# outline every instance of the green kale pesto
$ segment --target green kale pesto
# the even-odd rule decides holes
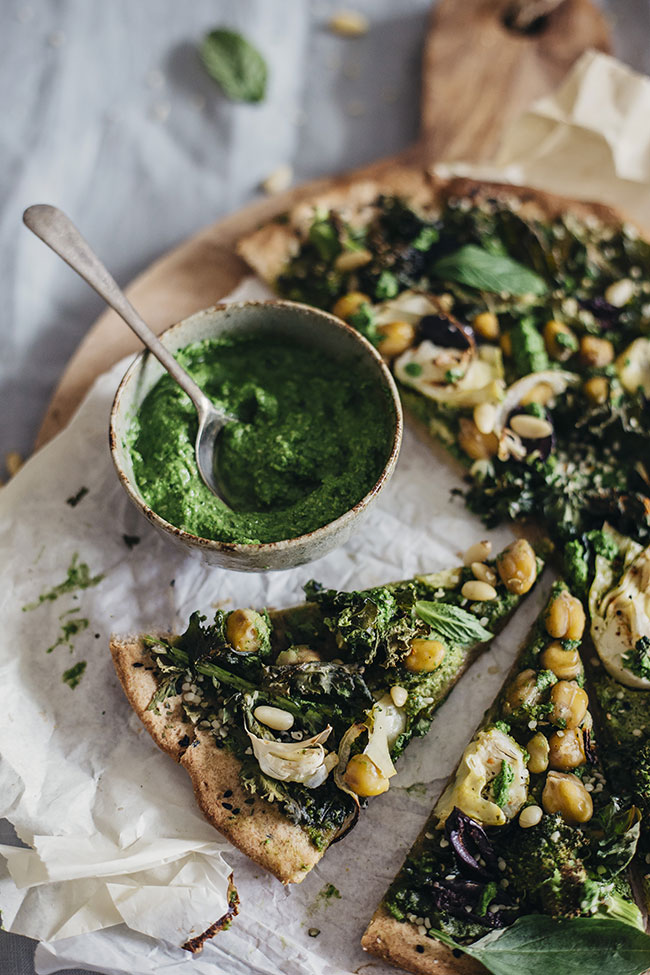
[[[219,472],[234,510],[230,510],[203,485],[193,455],[198,420],[191,402],[169,376],[163,376],[146,397],[128,435],[136,482],[145,501],[167,522],[201,537],[240,543],[265,543],[300,536],[333,521],[359,502],[378,480],[391,450],[395,416],[388,394],[366,377],[317,350],[263,334],[225,336],[190,345],[176,357],[215,403],[239,418],[226,427],[219,441]]]

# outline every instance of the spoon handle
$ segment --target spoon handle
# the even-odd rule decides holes
[[[212,403],[146,324],[131,304],[108,271],[69,218],[59,209],[50,205],[41,204],[31,206],[23,213],[23,221],[27,227],[75,270],[107,303],[125,322],[171,375],[193,402],[201,419],[206,412],[214,408]]]

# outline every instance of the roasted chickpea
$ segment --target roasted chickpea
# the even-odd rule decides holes
[[[527,765],[529,771],[534,774],[538,774],[545,771],[548,767],[549,761],[549,743],[544,733],[538,732],[531,739],[527,744],[526,749],[530,755]]]
[[[536,703],[540,697],[540,693],[537,687],[537,676],[535,671],[530,668],[519,673],[506,690],[503,708],[505,712],[509,714],[516,710],[524,705],[530,705]]]
[[[389,358],[393,358],[401,354],[412,345],[415,337],[415,330],[413,324],[403,321],[395,321],[377,327],[381,337],[378,344],[378,349],[382,356]]]
[[[518,595],[523,595],[531,589],[537,577],[537,565],[534,550],[528,541],[524,539],[519,539],[512,543],[501,553],[497,557],[497,568],[499,575],[507,590]]]
[[[573,774],[553,771],[548,773],[542,796],[542,805],[545,812],[550,814],[559,813],[568,824],[575,825],[589,821],[593,814],[593,803],[590,795],[578,777]]]
[[[544,650],[540,657],[540,662],[545,669],[550,670],[561,680],[570,680],[580,675],[583,669],[580,656],[578,650],[565,650],[560,642],[554,641]]]
[[[568,681],[560,680],[551,688],[550,698],[553,708],[549,719],[555,724],[561,724],[563,728],[572,729],[578,728],[585,716],[589,702],[587,693],[574,681]]]
[[[545,624],[548,634],[557,639],[567,638],[573,640],[580,640],[583,634],[585,625],[585,614],[581,601],[566,590],[561,590],[548,606],[545,615]]]
[[[356,794],[363,797],[380,795],[389,789],[389,780],[381,772],[372,760],[364,754],[356,754],[349,759],[343,778],[347,786]]]
[[[404,660],[404,665],[407,670],[416,673],[430,672],[438,668],[443,661],[446,653],[446,646],[441,642],[437,640],[417,638],[411,641],[410,651]]]
[[[590,335],[584,335],[580,341],[580,355],[581,359],[586,366],[595,367],[603,367],[610,364],[614,359],[615,353],[613,344],[609,340]]]
[[[583,389],[586,396],[593,404],[600,405],[606,402],[609,397],[609,382],[605,377],[599,376],[588,379],[584,384]]]
[[[461,449],[473,460],[489,459],[496,454],[498,446],[497,438],[494,433],[482,434],[474,422],[467,418],[460,418],[459,425],[458,443]]]
[[[525,407],[534,403],[544,406],[554,397],[554,391],[551,385],[545,382],[541,382],[534,385],[521,399],[521,405]]]
[[[279,666],[286,665],[293,665],[302,663],[319,661],[322,659],[320,654],[306,645],[295,645],[279,653],[275,664]]]
[[[557,361],[565,361],[571,357],[578,347],[578,342],[576,337],[572,330],[562,322],[552,319],[545,324],[544,331],[544,339],[548,353],[551,357]]]
[[[333,314],[347,322],[353,314],[359,310],[362,304],[366,303],[371,304],[371,300],[366,294],[359,292],[350,292],[337,300],[332,310]]]
[[[500,332],[498,319],[496,315],[487,311],[479,314],[475,317],[472,324],[475,332],[483,338],[493,341],[499,337]]]
[[[549,740],[549,766],[554,770],[567,771],[577,768],[586,761],[583,732],[579,729],[568,729],[555,732]]]
[[[237,609],[228,614],[226,625],[226,636],[228,641],[236,651],[248,653],[259,651],[262,645],[262,641],[267,629],[267,623],[261,615],[252,609]]]

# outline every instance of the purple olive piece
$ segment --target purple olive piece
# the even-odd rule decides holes
[[[464,813],[458,807],[454,807],[445,824],[445,831],[456,856],[460,869],[486,879],[490,879],[497,870],[497,857],[489,840],[482,826]],[[484,867],[479,861],[480,857],[484,862]]]
[[[620,309],[606,301],[604,297],[600,296],[596,296],[588,299],[579,299],[578,301],[581,308],[592,313],[597,321],[604,327],[612,327],[617,321],[620,313]]]
[[[537,451],[541,460],[546,460],[551,453],[555,445],[555,435],[554,428],[549,436],[538,438],[526,438],[519,435],[519,438],[526,451],[527,456]],[[523,408],[516,408],[510,412],[507,418],[506,426],[510,426],[511,419],[518,415],[531,415]],[[545,419],[552,425],[552,420],[549,413],[545,411]]]
[[[475,343],[473,335],[469,329],[451,316],[440,314],[430,314],[425,316],[420,320],[419,327],[421,337],[440,347],[466,350],[474,347]]]
[[[588,727],[584,732],[584,747],[585,755],[589,764],[595,765],[597,761],[597,754],[591,731]]]

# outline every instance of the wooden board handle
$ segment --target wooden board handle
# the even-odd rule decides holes
[[[590,47],[609,52],[611,35],[604,17],[589,0],[564,0],[543,18],[534,22],[527,34],[507,27],[513,11],[513,0],[442,0],[433,10],[424,50],[421,118],[422,130],[422,153],[427,164],[442,160],[484,161],[493,156],[505,128],[534,100],[557,86],[580,55]]]

